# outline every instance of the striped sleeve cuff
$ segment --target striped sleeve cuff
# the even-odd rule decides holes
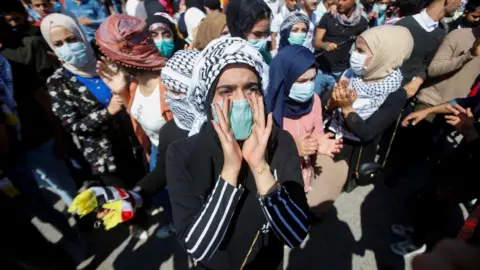
[[[237,204],[243,193],[243,188],[237,188],[228,183],[219,176],[215,186],[202,210],[194,222],[192,227],[188,233],[185,241],[188,253],[192,255],[196,261],[208,260],[214,254],[222,240],[228,227],[235,210]]]
[[[287,245],[292,248],[301,244],[308,234],[309,229],[308,216],[295,202],[291,197],[286,188],[278,184],[278,189],[259,199],[265,214],[270,223],[273,230],[279,239],[283,241]]]

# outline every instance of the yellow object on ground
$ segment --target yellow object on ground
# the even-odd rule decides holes
[[[93,211],[98,208],[98,204],[97,200],[96,195],[92,190],[88,189],[87,189],[76,196],[68,210],[69,213],[76,213],[81,217],[85,216]]]
[[[123,201],[120,200],[105,204],[101,208],[106,209],[112,210],[102,218],[104,226],[105,226],[105,230],[108,230],[118,225],[118,224],[123,222],[122,211],[122,202]]]

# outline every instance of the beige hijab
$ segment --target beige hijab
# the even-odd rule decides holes
[[[373,55],[365,69],[363,77],[364,80],[376,80],[384,78],[401,66],[403,62],[409,58],[413,49],[414,41],[408,29],[401,26],[387,25],[371,28],[360,35],[366,42]]]
[[[89,78],[97,76],[96,69],[96,64],[97,60],[93,50],[85,35],[81,29],[77,21],[70,17],[62,14],[54,13],[45,17],[42,21],[40,26],[41,32],[44,38],[52,49],[55,50],[50,37],[50,29],[61,26],[66,28],[72,32],[77,38],[85,44],[87,51],[89,62],[83,68],[78,68],[68,63],[63,63],[63,66],[74,74],[84,77]]]

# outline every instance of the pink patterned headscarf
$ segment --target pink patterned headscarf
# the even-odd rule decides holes
[[[103,53],[117,63],[124,66],[148,70],[159,70],[164,67],[168,59],[162,56],[156,47],[147,30],[145,22],[137,18],[122,14],[110,16],[102,23],[96,32],[96,41]]]

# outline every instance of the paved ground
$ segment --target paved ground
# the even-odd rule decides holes
[[[381,183],[355,189],[352,193],[342,194],[335,204],[335,210],[329,213],[321,223],[312,227],[309,237],[300,248],[292,250],[286,249],[284,268],[289,270],[314,269],[324,269],[347,270],[367,269],[396,270],[410,269],[410,261],[393,255],[389,250],[389,246],[392,241],[397,240],[390,232],[389,227],[392,222],[406,222],[405,197],[419,185],[421,181],[404,180],[393,189],[387,188]],[[83,269],[100,269],[104,270],[115,269],[170,269],[183,270],[189,267],[188,259],[173,237],[165,240],[158,240],[153,233],[159,227],[157,222],[149,230],[152,236],[145,242],[139,242],[129,237],[125,226],[120,226],[108,232],[96,231],[86,237],[95,256],[83,264]],[[58,241],[61,237],[51,226],[34,221],[44,234],[54,242]],[[162,219],[162,212],[151,218],[158,221]],[[416,170],[414,174],[421,178],[422,172]],[[57,203],[56,208],[62,208],[61,204]]]

